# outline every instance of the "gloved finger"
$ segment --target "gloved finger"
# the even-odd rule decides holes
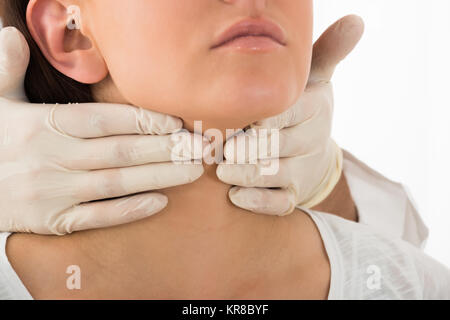
[[[48,123],[52,129],[64,135],[79,138],[94,138],[121,135],[139,134],[142,135],[161,135],[170,134],[179,131],[183,125],[181,119],[167,115],[144,109],[131,106],[116,104],[91,103],[87,104],[81,104],[59,105],[49,107],[49,119]]]
[[[313,113],[319,102],[333,106],[333,95],[331,85],[326,88],[321,87],[321,83],[325,86],[330,81],[337,64],[345,58],[354,48],[361,38],[364,31],[364,23],[360,17],[354,15],[350,15],[341,19],[328,28],[324,33],[317,41],[314,46],[311,70],[308,86],[295,106],[287,110],[283,114],[256,122],[252,127],[259,128],[277,128],[279,129],[295,125],[304,121]],[[327,95],[323,94],[322,89],[327,89]]]
[[[322,92],[316,94],[314,97],[316,104],[312,104],[316,110],[308,119],[294,126],[286,126],[286,128],[281,130],[255,126],[244,134],[235,136],[226,142],[224,149],[224,155],[226,160],[238,163],[250,163],[251,160],[258,159],[267,159],[277,157],[272,151],[278,152],[278,156],[282,158],[304,155],[314,152],[318,146],[324,146],[329,139],[331,132],[333,103],[326,98],[333,99],[329,95]],[[331,87],[331,84],[319,83],[313,86],[327,87]],[[301,112],[301,106],[295,106],[292,110]],[[261,148],[254,146],[266,146],[266,152],[261,152]]]
[[[14,27],[7,27],[0,30],[0,96],[15,99],[25,99],[23,84],[30,57],[29,47],[23,35]]]
[[[280,129],[294,126],[304,122],[312,118],[317,112],[318,107],[323,108],[333,109],[333,91],[331,83],[327,82],[318,82],[309,84],[295,105],[279,115],[256,122],[250,126],[255,129],[260,129],[264,128],[269,129]]]
[[[62,235],[74,232],[79,231],[110,227],[128,223],[149,217],[161,211],[167,206],[168,200],[165,195],[154,193],[145,193],[123,198],[90,203],[84,203],[73,207],[67,210],[56,218],[55,221],[51,221],[49,225],[49,231],[42,234],[51,234]]]
[[[293,181],[298,183],[303,190],[300,179],[294,179],[295,176],[300,177],[306,182],[318,180],[317,177],[324,177],[324,172],[328,167],[328,158],[319,153],[306,156],[295,157],[270,160],[260,160],[255,164],[229,164],[223,163],[218,166],[216,173],[219,179],[226,184],[244,187],[273,188],[288,188],[292,186]],[[272,174],[262,174],[268,167],[267,161],[273,161],[272,163],[278,162],[278,169]],[[304,188],[307,189],[311,186],[305,185]]]
[[[204,170],[202,164],[186,164],[164,163],[153,164],[126,168],[100,170],[87,172],[82,172],[75,175],[72,179],[72,186],[77,186],[73,193],[75,197],[80,203],[97,200],[120,197],[132,194],[167,188],[190,183],[198,179],[203,174]]]
[[[293,212],[296,206],[296,202],[295,195],[287,189],[276,189],[254,188],[232,187],[229,192],[229,197],[233,204],[241,208],[255,213],[268,215],[281,216],[287,215]]]
[[[189,137],[177,140],[172,135],[156,136],[139,136],[133,135],[101,138],[84,140],[74,143],[73,152],[65,156],[64,166],[73,170],[95,170],[137,166],[152,163],[172,162],[174,154],[178,156],[185,156],[185,160],[202,159],[202,150],[210,143],[200,135],[191,134],[185,133]]]
[[[351,53],[360,40],[364,32],[364,22],[359,16],[353,15],[349,15],[339,20],[326,30],[316,42],[313,49],[313,57],[310,77],[309,81],[330,81],[336,67],[349,53]]]

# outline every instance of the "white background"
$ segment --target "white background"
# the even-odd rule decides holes
[[[339,18],[350,13],[358,14],[365,20],[366,30],[363,40],[355,51],[338,68],[334,78],[336,104],[334,130],[334,136],[340,145],[353,153],[367,164],[393,180],[401,182],[408,186],[431,233],[425,251],[450,267],[450,61],[450,0],[315,0],[315,34],[316,38],[332,23]]]

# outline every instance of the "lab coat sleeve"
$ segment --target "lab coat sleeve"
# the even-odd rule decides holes
[[[428,229],[425,225],[408,190],[402,185],[386,178],[363,163],[347,151],[344,151],[344,173],[346,176],[351,193],[357,207],[360,223],[369,225],[381,232],[391,236],[400,238],[420,248],[424,248],[428,235]]]

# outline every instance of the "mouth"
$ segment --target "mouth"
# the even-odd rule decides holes
[[[214,43],[211,49],[225,48],[223,47],[238,49],[247,49],[251,51],[266,51],[280,47],[286,47],[286,38],[284,30],[276,24],[268,20],[262,19],[246,19],[233,25],[220,34],[214,42]]]

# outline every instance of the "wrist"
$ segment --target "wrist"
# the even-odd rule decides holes
[[[339,181],[333,190],[325,200],[319,204],[313,207],[312,210],[333,214],[342,217],[342,218],[356,222],[358,222],[358,215],[357,208],[352,197],[345,175],[346,174],[342,174]]]
[[[330,167],[329,172],[324,180],[323,186],[314,198],[309,201],[309,206],[304,206],[314,210],[334,214],[346,219],[357,222],[358,218],[357,209],[352,197],[345,175],[343,173],[343,155],[342,151],[336,143],[332,141],[334,153]]]

